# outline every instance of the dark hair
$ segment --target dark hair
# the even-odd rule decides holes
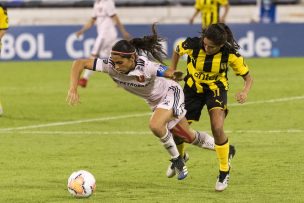
[[[165,40],[161,38],[157,34],[155,26],[157,25],[153,24],[152,27],[152,35],[141,37],[143,38],[134,38],[128,41],[126,40],[121,40],[116,43],[112,48],[112,54],[119,55],[122,57],[126,58],[130,58],[132,54],[136,51],[136,52],[140,53],[141,51],[145,53],[149,59],[157,60],[158,62],[163,63],[163,57],[167,55],[166,54],[162,47],[161,42]]]
[[[229,27],[226,24],[222,23],[218,23],[216,24],[212,24],[203,30],[202,35],[202,39],[203,41],[204,37],[208,38],[210,40],[216,45],[221,46],[219,45],[223,45],[226,47],[230,50],[238,50],[240,47],[234,38],[233,34]]]

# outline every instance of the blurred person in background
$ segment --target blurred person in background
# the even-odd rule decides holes
[[[1,40],[2,38],[6,32],[9,26],[8,21],[7,10],[5,6],[0,3],[0,57],[1,55],[1,45],[2,47]],[[3,110],[2,105],[0,100],[0,117],[3,113]]]
[[[124,39],[130,39],[130,34],[126,31],[117,14],[115,4],[113,0],[95,0],[94,6],[92,12],[92,16],[89,20],[80,30],[75,33],[78,38],[82,35],[96,24],[97,32],[97,37],[94,44],[93,48],[91,52],[91,58],[106,58],[110,53],[112,45],[117,41],[118,36],[117,32],[116,27],[117,26],[122,35]],[[90,70],[86,70],[83,75],[83,76],[79,81],[79,85],[82,87],[86,87],[89,78],[93,72]]]
[[[238,103],[242,103],[246,102],[248,94],[251,88],[253,80],[249,73],[249,69],[245,62],[243,57],[238,52],[239,46],[235,40],[233,35],[229,27],[222,23],[212,24],[202,31],[202,37],[188,38],[178,44],[172,56],[171,68],[175,70],[177,66],[180,56],[184,55],[188,55],[187,64],[187,74],[184,80],[185,108],[187,112],[185,116],[189,123],[200,120],[202,108],[206,105],[209,114],[211,129],[214,139],[216,152],[219,164],[219,174],[215,186],[215,191],[223,191],[227,188],[230,175],[230,164],[231,160],[235,154],[235,147],[229,144],[228,138],[224,130],[224,121],[228,113],[227,103],[228,83],[228,68],[231,67],[235,74],[242,77],[244,81],[243,89],[235,94],[235,98]],[[175,137],[175,142],[182,157],[185,152],[183,141]],[[169,166],[167,172],[169,174],[169,172],[172,166]]]
[[[202,28],[205,28],[211,24],[218,23],[218,22],[223,23],[225,23],[226,18],[230,7],[229,2],[228,0],[196,0],[196,2],[194,6],[195,7],[195,11],[194,13],[190,19],[190,24],[193,24],[195,18],[199,13],[201,14],[201,18]],[[223,13],[221,15],[220,11],[222,7],[222,9]]]

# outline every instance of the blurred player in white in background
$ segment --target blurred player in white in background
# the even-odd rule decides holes
[[[107,58],[110,54],[111,49],[113,44],[117,41],[118,34],[117,33],[116,26],[117,26],[122,35],[124,39],[129,39],[130,35],[125,29],[118,16],[116,12],[115,4],[113,0],[96,0],[93,9],[91,18],[80,30],[76,32],[77,37],[81,36],[95,24],[97,28],[97,33],[98,35],[95,41],[91,55],[92,58]],[[86,87],[88,80],[90,76],[93,72],[90,70],[85,70],[83,77],[79,81],[79,86]]]

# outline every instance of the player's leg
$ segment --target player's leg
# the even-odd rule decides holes
[[[228,111],[226,106],[227,102],[227,90],[218,90],[213,92],[209,92],[209,97],[207,105],[208,107],[212,132],[214,137],[215,145],[215,149],[219,163],[219,175],[216,182],[215,189],[217,191],[223,191],[228,187],[228,183],[230,175],[230,162],[235,153],[234,147],[229,145],[228,137],[226,135],[224,131],[224,121]]]
[[[188,172],[183,159],[182,158],[179,154],[175,142],[174,142],[172,133],[168,130],[167,125],[170,120],[172,120],[173,114],[173,113],[172,109],[168,110],[169,109],[156,108],[151,117],[150,121],[149,126],[154,135],[158,137],[166,150],[167,150],[171,157],[171,161],[177,174],[178,174],[178,178],[179,180],[183,179],[187,176]]]
[[[203,108],[204,104],[204,99],[202,95],[203,94],[198,94],[189,87],[186,84],[183,91],[184,92],[185,98],[185,108],[187,111],[185,115],[185,116],[188,120],[189,125],[194,121],[198,121],[200,117],[202,108]],[[178,137],[179,136],[174,136],[175,138],[175,142],[177,146],[179,152],[183,157],[186,162],[189,158],[189,154],[185,152],[185,144],[183,139]],[[167,169],[166,174],[169,178],[174,176],[175,174],[174,170],[172,170],[172,164],[170,164]],[[210,139],[210,143],[212,143],[212,142]],[[212,140],[213,138],[210,136]]]
[[[175,136],[175,143],[181,142],[184,143],[184,141],[191,144],[199,147],[202,148],[214,150],[214,141],[213,137],[204,132],[193,131],[185,118],[182,118],[171,130]],[[175,175],[172,164],[168,166],[166,174],[169,179]],[[185,162],[189,160],[189,154],[185,152],[182,156]]]

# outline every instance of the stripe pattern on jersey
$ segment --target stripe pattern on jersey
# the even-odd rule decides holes
[[[169,89],[169,91],[172,90],[174,94],[174,100],[172,110],[173,108],[173,115],[177,117],[182,114],[182,111],[181,113],[179,109],[180,97],[180,89],[176,86],[170,86]]]
[[[177,46],[176,51],[180,56],[186,54],[188,55],[187,64],[187,75],[185,78],[185,82],[187,86],[191,88],[198,93],[201,93],[209,89],[214,90],[221,88],[228,90],[228,79],[227,74],[228,70],[228,66],[232,68],[236,75],[244,75],[248,74],[249,70],[244,61],[243,57],[235,50],[231,50],[225,46],[221,48],[219,52],[215,54],[211,55],[207,55],[202,46],[202,38],[195,37],[193,38],[188,38],[184,41],[180,42]]]

